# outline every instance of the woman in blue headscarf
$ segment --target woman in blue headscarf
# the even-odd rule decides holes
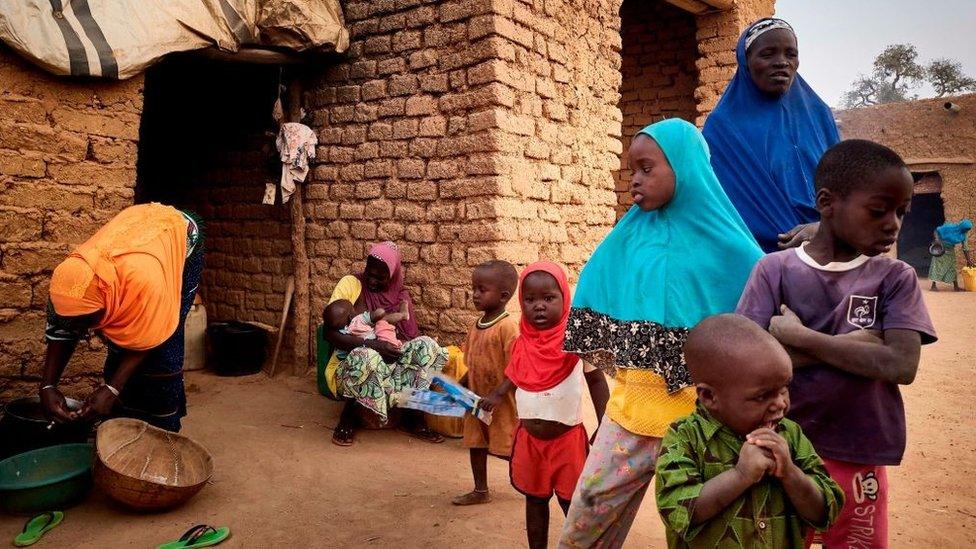
[[[796,36],[789,24],[780,19],[768,18],[755,22],[739,38],[736,49],[738,68],[715,109],[708,117],[702,131],[712,152],[712,166],[727,195],[764,251],[771,252],[781,248],[796,246],[813,236],[819,217],[814,203],[813,176],[820,158],[827,148],[839,141],[839,135],[831,110],[796,72],[799,62]]]
[[[706,316],[733,311],[753,266],[763,254],[715,177],[709,161],[708,147],[697,128],[681,119],[669,119],[644,128],[634,138],[627,154],[632,175],[633,206],[601,243],[581,272],[565,335],[564,349],[615,374],[615,385],[571,504],[560,542],[560,547],[617,547],[623,543],[652,477],[660,443],[671,422],[694,411],[696,396],[681,350],[689,330]]]
[[[947,223],[938,227],[934,234],[934,241],[930,249],[930,253],[933,257],[930,266],[929,276],[932,291],[937,291],[936,282],[951,283],[956,291],[961,291],[958,281],[956,247],[961,244],[966,263],[970,267],[974,266],[967,241],[968,232],[973,228],[973,222],[968,219],[964,219],[958,223]]]

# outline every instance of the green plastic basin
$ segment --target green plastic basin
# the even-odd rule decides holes
[[[16,455],[0,462],[0,508],[9,513],[18,514],[30,514],[63,509],[81,500],[92,486],[93,446],[87,443],[75,443],[46,447]]]

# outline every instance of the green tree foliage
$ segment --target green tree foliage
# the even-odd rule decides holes
[[[961,62],[943,58],[932,61],[926,68],[927,79],[936,91],[937,97],[941,97],[967,91],[976,91],[976,79],[967,76],[963,73]]]
[[[876,58],[873,65],[874,69],[870,76],[862,75],[852,84],[852,88],[843,97],[844,106],[849,108],[914,99],[910,94],[926,77],[926,69],[917,62],[918,52],[912,44],[896,44],[887,46]]]

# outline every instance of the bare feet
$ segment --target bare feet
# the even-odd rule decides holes
[[[491,500],[488,490],[482,491],[474,490],[466,494],[457,497],[452,500],[452,505],[463,506],[483,504],[490,502]]]

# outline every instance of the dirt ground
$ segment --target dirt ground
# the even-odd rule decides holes
[[[223,547],[355,547],[378,546],[423,547],[479,546],[484,548],[524,546],[523,499],[509,486],[506,463],[492,459],[489,474],[494,500],[490,505],[462,508],[450,506],[450,498],[471,488],[467,454],[456,439],[437,446],[418,441],[394,431],[361,431],[354,446],[340,449],[328,441],[340,407],[316,394],[312,377],[270,381],[262,375],[239,378],[219,378],[207,373],[188,374],[190,409],[183,431],[210,448],[217,468],[212,483],[183,508],[160,514],[137,514],[120,509],[95,490],[85,503],[67,510],[65,522],[44,537],[37,547],[111,548],[120,547],[150,547],[176,537],[196,522],[231,527],[232,536]],[[903,466],[891,469],[891,541],[893,547],[970,547],[976,545],[976,437],[971,395],[976,387],[972,369],[976,363],[976,294],[943,292],[926,296],[942,341],[924,349],[918,380],[904,391],[908,410],[909,446]],[[642,507],[626,546],[630,547],[664,547],[663,529],[650,497]],[[22,526],[22,518],[0,517],[0,532],[10,540]],[[555,540],[562,517],[553,501],[551,536]]]

